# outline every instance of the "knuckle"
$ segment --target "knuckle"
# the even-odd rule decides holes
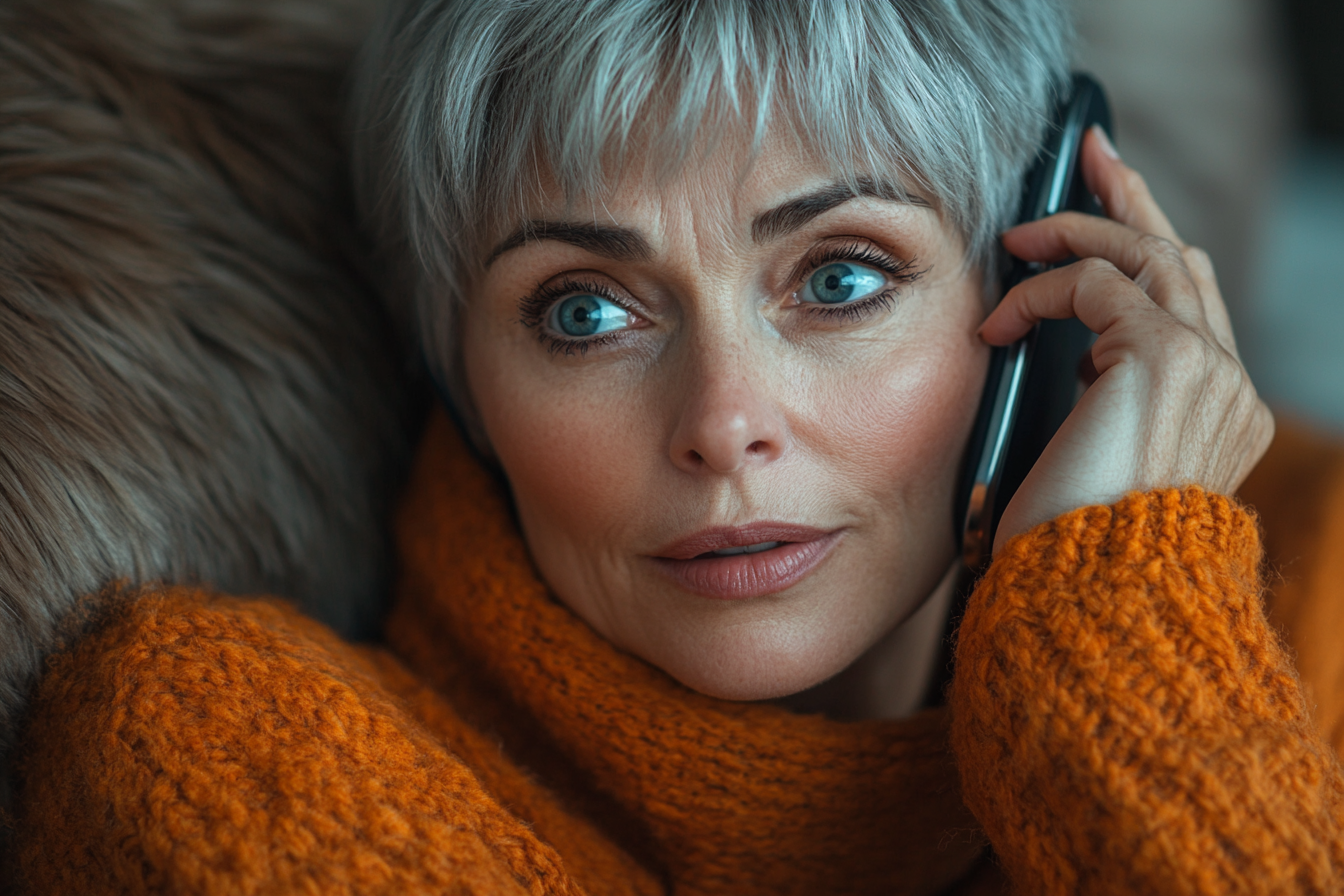
[[[1181,251],[1182,256],[1187,266],[1193,270],[1197,269],[1203,271],[1212,270],[1212,260],[1208,253],[1200,247],[1186,245]]]
[[[1183,380],[1196,379],[1207,381],[1212,374],[1215,363],[1212,346],[1196,332],[1183,325],[1176,325],[1169,329],[1162,342],[1162,354],[1164,365],[1169,373]]]
[[[1181,249],[1169,240],[1153,234],[1143,234],[1139,239],[1137,245],[1139,252],[1148,260],[1184,267],[1185,261]]]
[[[1113,282],[1118,278],[1128,281],[1128,278],[1111,262],[1101,257],[1088,257],[1076,262],[1076,269],[1081,282],[1088,285]]]
[[[1251,422],[1261,429],[1267,424],[1272,433],[1272,415],[1258,394],[1248,372],[1237,358],[1217,344],[1193,334],[1203,345],[1201,362],[1193,349],[1183,359],[1186,364],[1203,363],[1202,372],[1194,374],[1200,387],[1200,399],[1214,407],[1224,407],[1238,419]]]

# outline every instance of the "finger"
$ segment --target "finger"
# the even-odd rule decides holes
[[[1160,306],[1188,325],[1201,329],[1205,328],[1203,299],[1187,268],[1180,247],[1168,240],[1136,229],[1121,223],[1075,212],[1066,212],[1042,220],[1017,226],[1003,235],[1003,244],[1012,254],[1027,261],[1054,262],[1074,256],[1084,259],[1094,257],[1108,261],[1133,281]]]
[[[1153,198],[1143,177],[1122,162],[1104,131],[1099,125],[1094,125],[1084,137],[1081,155],[1084,179],[1090,191],[1100,199],[1108,217],[1143,232],[1163,238],[1179,246],[1184,245],[1166,216]]]
[[[1007,345],[1023,337],[1041,320],[1077,318],[1094,333],[1102,334],[1127,317],[1139,321],[1162,324],[1151,319],[1158,314],[1170,325],[1172,320],[1131,279],[1109,262],[1098,258],[1088,258],[1073,264],[1048,271],[1022,282],[1009,291],[981,326],[979,335],[990,345]]]
[[[1217,283],[1212,261],[1206,252],[1196,247],[1187,246],[1182,251],[1186,266],[1200,294],[1204,306],[1205,318],[1211,331],[1221,346],[1235,357],[1240,360],[1229,315]]]

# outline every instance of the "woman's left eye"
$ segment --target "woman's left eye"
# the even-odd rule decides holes
[[[837,261],[825,264],[816,270],[806,282],[798,294],[799,299],[806,303],[833,305],[850,303],[872,296],[887,285],[886,274],[870,267],[851,262]]]
[[[573,338],[580,338],[626,328],[634,322],[634,316],[625,309],[606,298],[591,294],[576,294],[560,300],[551,309],[547,323],[553,331]]]

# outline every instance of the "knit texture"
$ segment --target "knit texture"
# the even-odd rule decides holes
[[[1259,548],[1254,519],[1236,503],[1192,489],[1132,496],[1114,507],[1081,509],[1012,540],[972,597],[963,620],[950,706],[896,721],[845,723],[701,696],[606,643],[552,597],[533,570],[502,495],[440,417],[431,422],[397,527],[404,572],[384,647],[352,647],[282,602],[163,587],[125,595],[89,633],[51,660],[20,747],[8,884],[19,893],[102,893],[821,894],[1002,893],[1005,873],[1019,893],[1321,893],[1339,890],[1341,775],[1312,718],[1290,661],[1263,617],[1257,568]],[[1340,699],[1323,678],[1308,680],[1328,716]],[[1301,607],[1341,593],[1304,587]]]
[[[957,674],[952,687],[953,738],[967,798],[1018,890],[1038,894],[1219,894],[1334,893],[1344,887],[1344,782],[1337,759],[1309,716],[1290,660],[1264,618],[1259,587],[1257,530],[1254,519],[1234,502],[1190,488],[1132,495],[1111,508],[1095,507],[1074,511],[1011,541],[977,590],[960,631]]]
[[[576,893],[559,872],[560,859],[484,792],[472,772],[431,737],[379,685],[374,668],[315,624],[283,606],[175,590],[145,595],[101,632],[51,665],[28,739],[46,747],[25,762],[18,840],[22,882],[33,892],[85,894],[134,892],[235,893]]]

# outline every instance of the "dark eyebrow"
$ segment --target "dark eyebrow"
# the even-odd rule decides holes
[[[496,246],[485,263],[487,268],[502,254],[532,241],[554,240],[571,244],[597,254],[617,260],[646,260],[652,257],[653,253],[647,241],[638,231],[630,228],[604,226],[593,223],[533,220],[525,223]]]
[[[887,184],[866,177],[858,179],[852,187],[843,183],[836,183],[788,201],[755,217],[752,224],[752,237],[755,242],[760,243],[797,231],[818,216],[854,198],[865,197],[877,198],[930,208],[930,203],[919,197],[906,194]]]

